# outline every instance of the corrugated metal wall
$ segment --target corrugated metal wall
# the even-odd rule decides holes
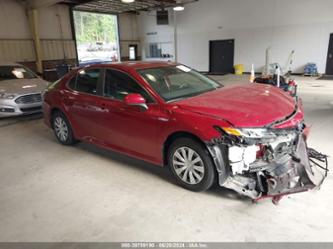
[[[42,40],[43,56],[43,60],[60,60],[65,58],[68,59],[75,59],[76,57],[75,44],[74,40]]]
[[[0,61],[12,62],[21,61],[19,62],[28,61],[35,61],[35,54],[34,50],[33,41],[28,39],[0,39]],[[43,51],[43,60],[60,60],[65,58],[68,59],[75,59],[76,57],[75,44],[74,40],[56,40],[48,39],[46,40],[41,40],[42,47]]]
[[[19,61],[34,61],[35,59],[35,55],[34,51],[33,42],[32,40],[24,40],[26,39],[18,40],[11,40],[1,39],[0,42],[0,61],[12,62]]]

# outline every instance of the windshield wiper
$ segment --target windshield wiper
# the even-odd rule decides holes
[[[168,100],[167,103],[178,101],[186,99],[193,97],[198,96],[202,94],[216,90],[217,90],[217,88],[213,88],[215,89],[212,89],[201,92],[189,94],[184,96],[173,99]]]
[[[181,98],[172,99],[167,101],[167,103],[169,103],[183,100],[188,98],[190,97],[179,97]]]

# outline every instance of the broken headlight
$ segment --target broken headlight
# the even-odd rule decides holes
[[[229,135],[238,136],[236,137],[253,138],[253,139],[268,138],[266,139],[276,138],[276,134],[269,130],[264,128],[241,128],[225,127],[220,128],[226,133]]]
[[[292,141],[296,138],[298,133],[297,129],[280,129],[258,128],[244,128],[224,127],[214,126],[214,128],[223,136],[213,139],[212,143],[231,145],[246,145],[265,144],[269,144],[281,142],[281,140]]]

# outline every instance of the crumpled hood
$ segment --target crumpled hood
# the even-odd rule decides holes
[[[0,81],[0,93],[16,94],[20,95],[22,94],[37,93],[41,92],[47,87],[48,83],[49,82],[42,80],[44,79],[37,78],[33,78],[35,79],[24,79],[6,80]]]
[[[260,127],[268,125],[276,121],[283,119],[292,114],[295,110],[296,102],[292,97],[286,94],[281,90],[273,86],[257,84],[248,84],[244,85],[238,85],[226,87],[191,98],[173,103],[183,109],[205,115],[227,120],[237,127]]]

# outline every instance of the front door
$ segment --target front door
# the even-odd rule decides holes
[[[333,75],[333,34],[330,35],[330,36],[328,52],[327,58],[326,71],[326,75]]]
[[[105,111],[104,115],[105,119],[103,123],[104,143],[108,146],[121,151],[139,156],[151,161],[157,161],[158,157],[160,156],[161,150],[156,144],[158,129],[158,118],[160,115],[160,107],[153,99],[134,79],[124,72],[112,69],[107,69],[105,72],[104,93],[103,102],[102,104]],[[131,93],[139,93],[147,100],[148,110],[144,110],[140,107],[136,106],[129,106],[124,103],[124,97]]]
[[[230,39],[232,40],[226,40],[210,41],[210,73],[215,74],[222,74],[233,73],[234,71],[233,67],[234,65],[234,40]]]

